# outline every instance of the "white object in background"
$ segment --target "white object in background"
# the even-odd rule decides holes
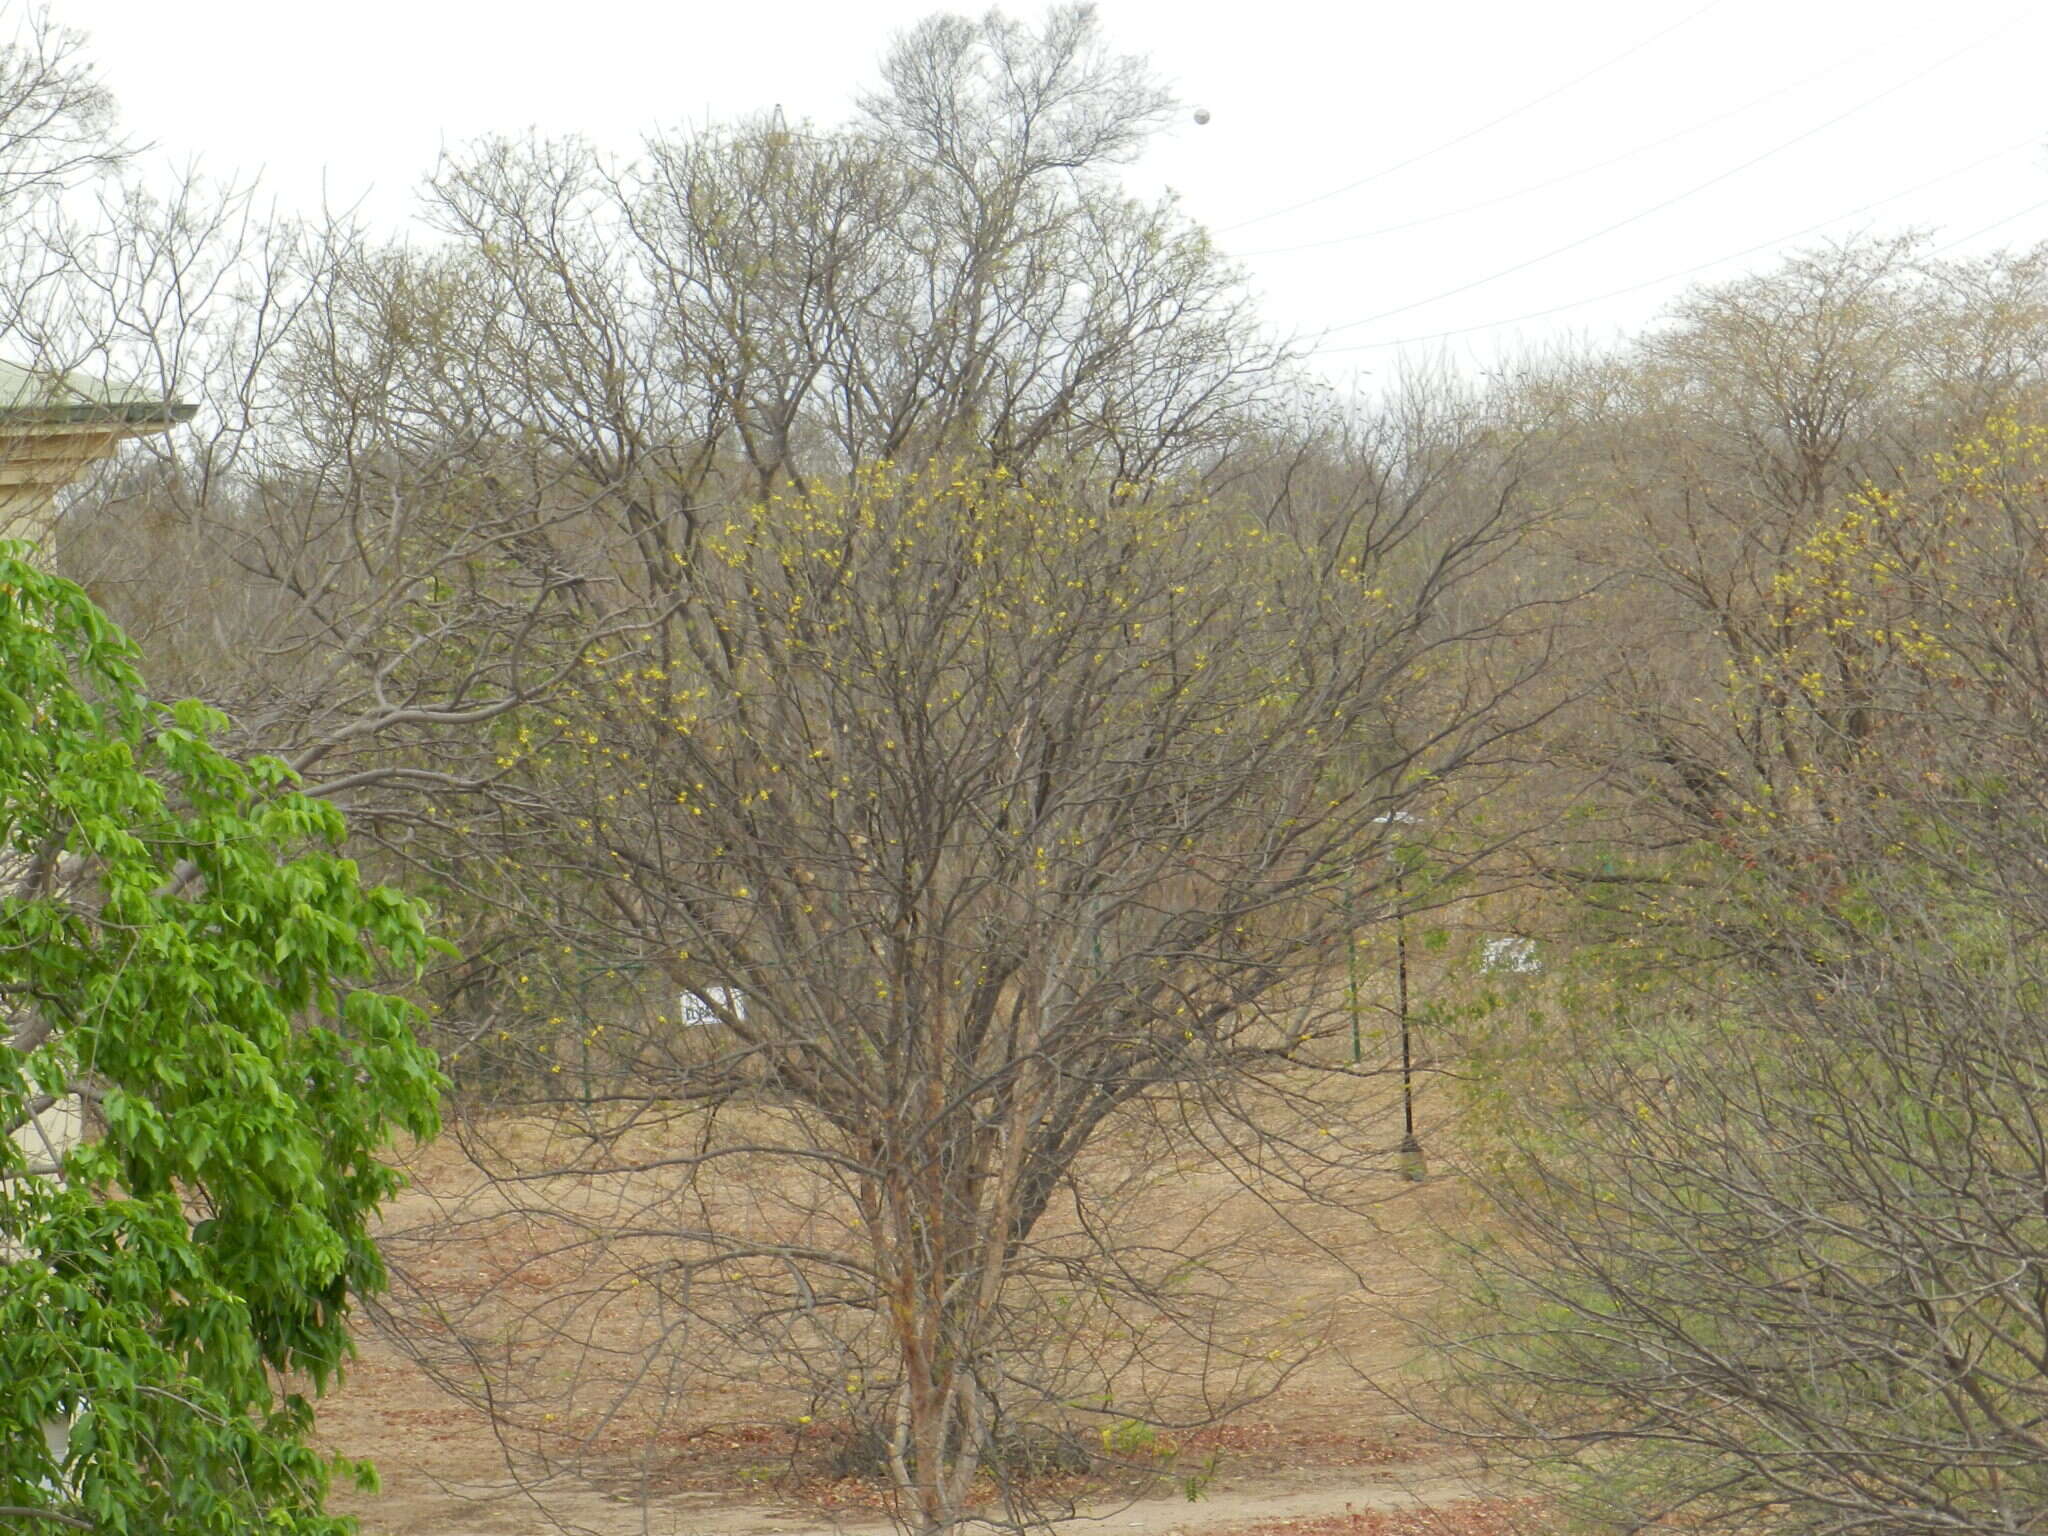
[[[1523,936],[1498,936],[1484,940],[1481,951],[1481,968],[1484,973],[1536,974],[1543,970],[1534,939]]]
[[[11,1137],[27,1159],[32,1172],[40,1176],[53,1177],[59,1173],[64,1157],[84,1139],[83,1101],[76,1095],[66,1095],[14,1130]]]
[[[709,987],[703,989],[683,992],[679,997],[680,1021],[684,1027],[704,1027],[723,1022],[728,1015],[737,1022],[746,1019],[744,997],[737,989]]]
[[[32,1178],[61,1179],[64,1158],[84,1139],[85,1125],[82,1100],[76,1095],[67,1095],[16,1129],[11,1138],[24,1154]],[[47,1419],[42,1426],[46,1448],[52,1462],[61,1467],[67,1456],[74,1414],[68,1413]],[[14,1238],[0,1233],[0,1264],[41,1261]],[[41,1481],[46,1492],[68,1493],[46,1478]]]
[[[1195,124],[1199,126],[1207,125],[1211,120],[1211,114],[1207,108],[1197,108],[1193,115]]]

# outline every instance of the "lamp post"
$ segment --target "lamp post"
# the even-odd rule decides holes
[[[1426,1162],[1415,1128],[1412,1040],[1409,1001],[1409,977],[1405,919],[1405,875],[1397,856],[1394,877],[1396,938],[1397,1017],[1400,1043],[1403,1136],[1396,1153],[1403,1176],[1417,1182],[1426,1177]],[[1400,828],[1415,824],[1419,819],[1407,812],[1395,811],[1374,819],[1376,823],[1391,828],[1391,840],[1398,846]]]

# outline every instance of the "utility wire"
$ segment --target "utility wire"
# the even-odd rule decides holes
[[[1453,219],[1539,193],[1611,168],[1746,114],[1771,101],[1804,88],[1827,76],[1869,58],[1878,49],[1871,47],[1858,54],[1835,61],[1814,72],[1755,97],[1741,105],[1696,122],[1660,139],[1636,146],[1605,160],[1465,206],[1357,233],[1297,244],[1232,253],[1244,259],[1299,253],[1364,241]]]
[[[1673,272],[1577,300],[1490,322],[1417,336],[1312,349],[1315,355],[1375,350],[1446,340],[1545,318],[1684,279],[1741,258],[1803,238],[1958,177],[2040,142],[2041,134],[2034,132],[1976,159],[1878,199],[1841,212],[1796,230]],[[1934,255],[1942,254],[2048,204],[2045,200],[1935,250]]]
[[[2048,199],[2044,199],[1981,227],[1964,236],[1940,246],[1931,254],[1942,255],[1973,242],[1982,236],[2024,217],[2048,207]]]
[[[1598,75],[1622,63],[1716,8],[1722,0],[1712,0],[1647,38],[1557,86],[1457,136],[1337,188],[1223,227],[1216,233],[1229,233],[1319,204],[1395,174],[1463,144],[1570,91]]]
[[[1415,310],[1487,285],[1581,247],[1666,210],[1740,174],[1916,84],[1964,55],[1990,43],[2030,12],[2018,12],[1986,34],[1945,55],[1923,69],[1806,130],[1694,186],[1592,232],[1507,267],[1426,298],[1326,328],[1326,336]]]

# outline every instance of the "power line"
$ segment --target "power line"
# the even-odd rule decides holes
[[[1942,255],[1973,242],[1982,236],[2031,214],[2048,207],[2048,199],[2043,199],[1937,248],[1933,255]]]
[[[1641,52],[1716,8],[1722,0],[1712,0],[1661,30],[1586,71],[1504,113],[1435,146],[1334,189],[1221,228],[1217,233],[1225,234],[1316,205],[1392,175],[1463,144],[1562,95]]]
[[[1804,88],[1825,77],[1868,58],[1878,50],[1874,46],[1858,54],[1839,59],[1810,74],[1766,92],[1734,108],[1698,121],[1660,139],[1638,145],[1610,158],[1463,207],[1356,233],[1292,245],[1233,253],[1242,259],[1249,259],[1311,251],[1377,238],[1453,219],[1523,198],[1603,171],[1743,115],[1775,99]]]
[[[1318,356],[1421,344],[1452,339],[1545,318],[1681,280],[1738,259],[1797,240],[1968,173],[2040,142],[2039,132],[2030,132],[2027,136],[1921,182],[1796,230],[1670,273],[1585,298],[1486,323],[1418,336],[1313,349]],[[2048,206],[2046,199],[1937,249],[1933,254],[1942,254],[2029,213]]]
[[[1861,101],[1842,112],[1686,190],[1585,235],[1497,271],[1426,298],[1325,328],[1326,336],[1415,310],[1487,285],[1581,247],[1666,210],[1732,178],[1920,82],[1958,58],[1994,40],[2029,12],[2019,12],[1982,36],[1945,55],[1917,73]]]

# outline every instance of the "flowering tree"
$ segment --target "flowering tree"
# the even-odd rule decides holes
[[[1419,795],[1445,806],[1479,778],[1512,727],[1488,644],[1512,618],[1448,623],[1460,593],[1512,539],[1511,516],[1362,518],[1297,541],[1200,501],[1084,496],[958,465],[862,471],[847,490],[784,494],[706,531],[684,567],[691,604],[589,668],[578,698],[504,754],[537,803],[553,803],[552,858],[523,865],[538,891],[552,892],[577,954],[641,976],[656,1006],[604,1019],[543,1083],[565,1124],[554,1166],[490,1154],[491,1119],[472,1128],[507,1197],[554,1232],[550,1251],[619,1265],[527,1314],[534,1327],[586,1339],[596,1368],[645,1337],[651,1375],[669,1371],[689,1329],[752,1329],[757,1348],[860,1382],[878,1449],[918,1530],[941,1531],[965,1517],[977,1474],[1023,1422],[1059,1427],[1079,1395],[1103,1396],[1112,1348],[1088,1362],[1047,1344],[1123,1318],[1106,1337],[1137,1338],[1147,1317],[1203,1338],[1208,1370],[1242,1363],[1215,1330],[1217,1269],[1124,1239],[1114,1210],[1073,1225],[1055,1206],[1089,1207],[1079,1169],[1102,1133],[1146,1111],[1229,1113],[1259,1142],[1258,1095],[1300,1092],[1347,1021],[1316,969],[1354,929],[1388,916],[1399,868],[1388,833]],[[775,1197],[779,1214],[711,1218],[689,1172],[714,1169]],[[663,1000],[688,991],[718,1024],[682,1029]],[[637,1333],[642,1307],[666,1307],[699,1321]],[[590,1180],[620,1195],[611,1217],[594,1216]]]
[[[1714,835],[1637,866],[1632,916],[1587,989],[1554,1018],[1510,1021],[1516,1075],[1496,1078],[1487,1107],[1512,1133],[1490,1150],[1491,1241],[1466,1253],[1483,1308],[1460,1350],[1476,1404],[1598,1528],[1641,1530],[1666,1519],[1687,1529],[1982,1533],[2030,1529],[2048,1513],[2048,1444],[2043,1444],[2048,1153],[2039,1104],[2048,1069],[2042,1002],[2048,986],[2048,772],[2042,705],[2048,698],[2048,430],[2005,418],[1920,466],[1894,491],[1865,490],[1813,520],[1776,569],[1769,647],[1730,662],[1719,703],[1736,738],[1764,711],[1782,753],[1744,773],[1732,761],[1716,786],[1727,807]]]

